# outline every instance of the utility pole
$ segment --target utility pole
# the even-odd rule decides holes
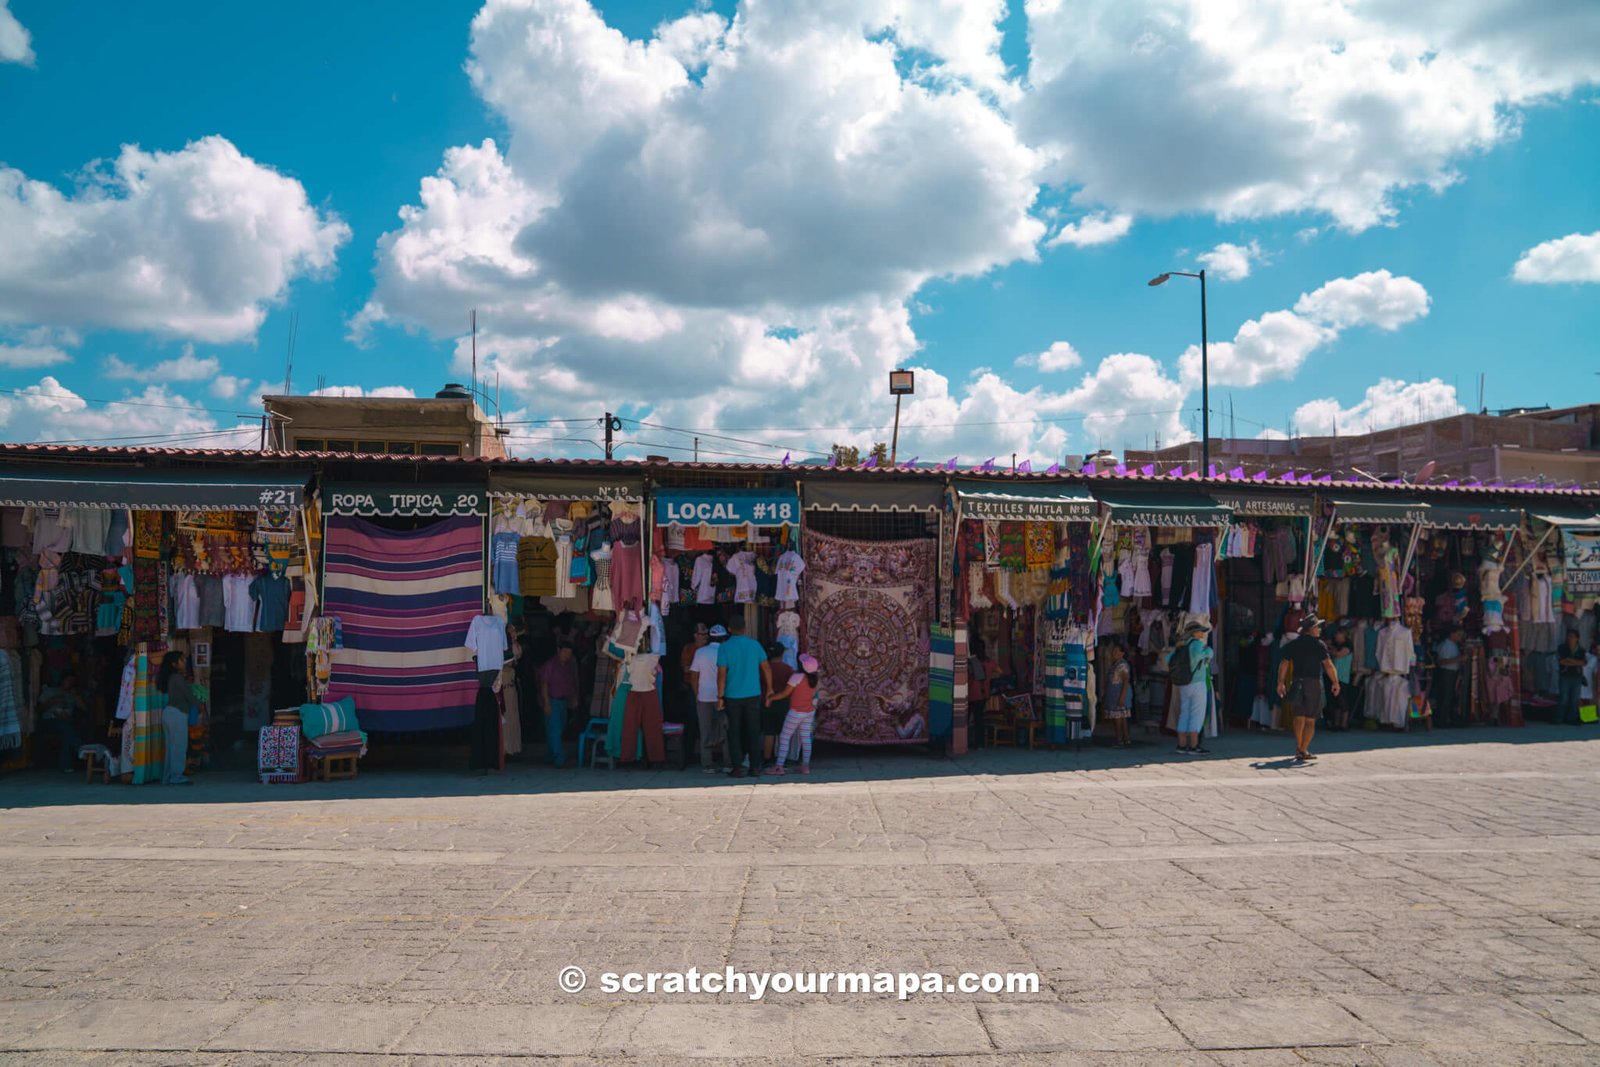
[[[610,461],[613,457],[613,417],[610,412],[606,412],[604,418],[604,442],[605,458]]]
[[[694,452],[694,460],[697,464],[699,461],[699,451],[700,439],[697,435],[693,440]]]

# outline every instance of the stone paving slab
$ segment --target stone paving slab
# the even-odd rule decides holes
[[[1300,1046],[1361,1045],[1385,1042],[1384,1036],[1338,1004],[1325,999],[1280,997],[1256,999],[1196,1000],[1164,1002],[1158,1006],[1184,1036],[1198,1049],[1292,1049]]]
[[[1491,1045],[1560,1044],[1587,1044],[1586,1037],[1546,1020],[1525,1007],[1499,997],[1383,995],[1337,997],[1337,1002],[1366,1024],[1379,1031],[1392,1042],[1421,1044],[1446,1038],[1455,1043]]]

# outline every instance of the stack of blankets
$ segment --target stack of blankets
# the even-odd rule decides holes
[[[353,698],[347,697],[337,702],[301,705],[299,712],[307,759],[315,763],[330,755],[353,753],[360,757],[367,753],[367,736],[359,727]]]

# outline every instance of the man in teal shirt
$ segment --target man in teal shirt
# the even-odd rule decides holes
[[[746,635],[743,616],[736,614],[727,622],[731,637],[719,649],[718,664],[723,681],[717,706],[727,714],[729,755],[733,777],[760,773],[762,742],[760,715],[762,695],[766,690],[767,655],[760,643]],[[741,763],[746,755],[751,763],[748,770]]]

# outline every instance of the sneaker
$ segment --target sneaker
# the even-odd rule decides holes
[[[808,764],[802,764],[799,769],[799,773],[805,775],[809,775],[811,772],[810,768]]]
[[[782,776],[786,773],[784,769],[781,765],[774,765],[766,769],[765,774],[769,776]]]
[[[707,766],[702,768],[704,774],[716,774],[721,773],[717,767]]]
[[[1187,755],[1191,755],[1195,753],[1195,750],[1187,747],[1179,747],[1175,750],[1178,754]]]
[[[1318,757],[1315,755],[1308,752],[1302,754],[1303,759],[1307,761],[1315,761]]]
[[[748,771],[745,767],[741,766],[734,769],[731,774],[732,778],[743,778],[749,775]]]
[[[1201,746],[1197,746],[1189,750],[1194,755],[1210,754],[1211,750],[1208,749]]]
[[[1307,755],[1302,753],[1297,753],[1292,761],[1296,764],[1305,764],[1309,762]]]

